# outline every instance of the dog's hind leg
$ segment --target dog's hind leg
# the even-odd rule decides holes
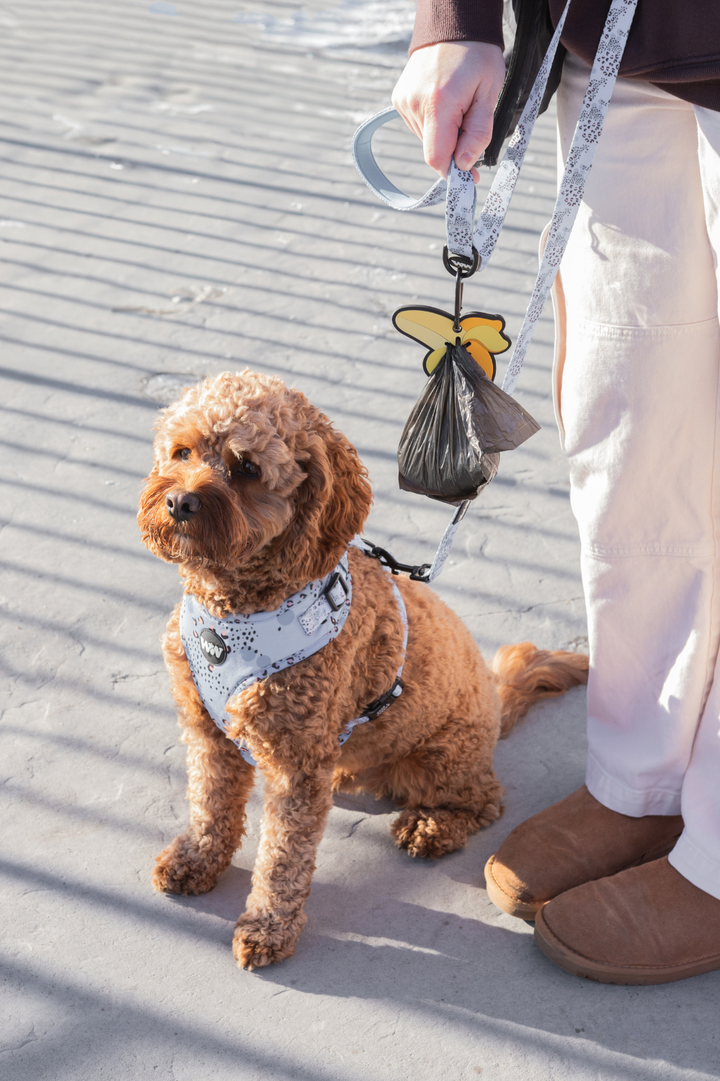
[[[439,731],[419,748],[387,768],[383,786],[387,794],[405,806],[391,828],[397,845],[416,857],[439,858],[463,846],[470,836],[499,817],[502,812],[503,790],[494,773],[486,735],[481,738],[472,723],[464,719],[450,718]]]
[[[212,889],[218,877],[228,866],[245,833],[245,806],[254,781],[255,770],[243,760],[238,749],[214,723],[203,707],[196,690],[177,630],[177,609],[171,618],[163,644],[165,660],[170,673],[173,694],[180,708],[180,720],[183,731],[182,739],[188,746],[187,762],[190,817],[188,830],[176,838],[157,858],[153,878],[154,886],[163,893],[200,894]]]

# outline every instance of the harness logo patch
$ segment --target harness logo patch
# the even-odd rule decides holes
[[[220,665],[225,662],[229,651],[225,643],[215,631],[205,628],[200,633],[200,644],[204,655],[210,664],[215,665]]]

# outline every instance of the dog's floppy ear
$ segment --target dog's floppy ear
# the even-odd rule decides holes
[[[329,495],[321,520],[322,540],[330,547],[348,543],[363,528],[372,503],[372,493],[366,468],[362,463],[354,446],[347,441],[344,436],[328,425],[324,437],[331,482]]]
[[[323,569],[319,566],[313,571],[315,575],[325,574],[333,567],[350,541],[363,527],[372,503],[372,494],[366,470],[353,446],[327,421],[321,420],[308,440],[307,457],[303,454],[300,463],[307,475],[300,488],[295,526],[296,539],[302,544],[302,539],[309,540],[309,551],[320,557]]]

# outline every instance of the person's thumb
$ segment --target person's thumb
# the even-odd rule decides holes
[[[455,150],[455,162],[459,169],[468,170],[475,163],[489,143],[492,135],[494,104],[484,97],[475,99],[463,118],[462,129]]]

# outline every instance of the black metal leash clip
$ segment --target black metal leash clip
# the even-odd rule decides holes
[[[362,538],[364,543],[370,546],[364,550],[364,554],[379,561],[381,565],[388,568],[392,574],[396,575],[402,572],[409,574],[411,580],[425,582],[429,581],[428,574],[433,564],[410,565],[399,562],[385,549]]]
[[[472,276],[479,268],[481,260],[477,250],[473,245],[472,252],[472,258],[460,255],[450,255],[447,245],[443,247],[443,263],[447,271],[455,276],[455,298],[453,331],[459,335],[462,331],[460,323],[460,317],[462,306],[464,280]]]

